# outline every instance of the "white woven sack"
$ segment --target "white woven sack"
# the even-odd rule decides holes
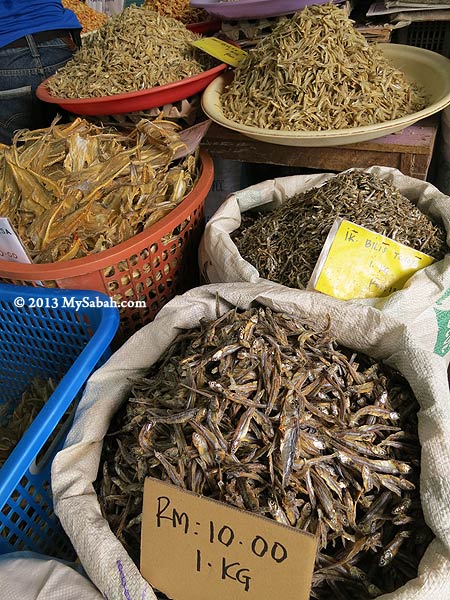
[[[93,485],[97,475],[103,440],[113,415],[127,396],[131,379],[144,374],[182,330],[198,326],[201,318],[215,319],[217,293],[222,313],[233,307],[248,308],[256,302],[301,317],[311,317],[322,327],[331,316],[332,332],[340,343],[353,349],[364,352],[400,370],[410,383],[421,407],[419,415],[419,433],[422,446],[421,493],[425,519],[437,537],[429,546],[420,564],[419,575],[394,593],[381,596],[379,600],[442,600],[450,598],[450,397],[447,381],[445,360],[423,345],[415,333],[423,327],[420,313],[408,325],[399,321],[389,302],[381,310],[362,304],[356,305],[311,292],[300,294],[294,290],[262,281],[256,284],[247,283],[211,285],[195,289],[175,298],[162,309],[154,321],[135,333],[90,379],[78,409],[64,449],[54,459],[52,470],[52,485],[56,511],[78,554],[84,568],[92,580],[108,600],[148,600],[156,597],[102,516]],[[174,564],[174,577],[178,568]]]
[[[89,580],[67,563],[60,561],[56,559],[31,552],[14,552],[0,555],[0,587],[1,593],[0,597],[4,600],[102,600],[102,596]]]
[[[241,225],[241,214],[251,209],[272,210],[280,205],[288,198],[322,184],[337,175],[328,173],[324,174],[284,177],[266,181],[236,192],[228,197],[207,224],[199,249],[199,264],[203,279],[207,283],[232,282],[256,282],[261,280],[257,269],[242,257],[229,235]],[[434,266],[420,271],[411,278],[404,290],[392,294],[388,300],[380,299],[356,300],[357,304],[381,307],[391,301],[401,307],[402,312],[398,312],[396,316],[404,322],[416,316],[417,310],[421,312],[428,306],[427,323],[436,339],[440,335],[437,315],[433,309],[442,310],[442,293],[450,287],[450,275],[447,256],[444,265],[440,264],[438,275]],[[353,169],[375,174],[392,184],[424,213],[437,222],[442,222],[447,232],[447,243],[450,244],[450,198],[429,183],[406,176],[396,169],[375,166],[367,169]],[[404,296],[399,303],[396,297],[399,295]],[[403,312],[405,305],[408,309]]]

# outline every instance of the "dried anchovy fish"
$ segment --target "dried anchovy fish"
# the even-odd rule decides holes
[[[105,441],[97,485],[100,504],[111,528],[137,563],[139,552],[143,484],[146,476],[157,477],[194,492],[211,497],[317,535],[319,547],[311,597],[323,600],[344,596],[348,600],[361,600],[394,590],[416,574],[418,562],[431,538],[423,520],[418,492],[420,449],[417,436],[416,403],[411,390],[401,375],[367,357],[339,346],[326,330],[319,331],[310,323],[261,307],[242,312],[235,309],[180,335],[147,374],[132,385],[131,396],[115,416]]]
[[[301,288],[306,287],[327,236],[335,219],[341,217],[430,255],[440,260],[447,252],[446,233],[442,226],[435,225],[392,185],[373,174],[354,171],[336,176],[321,186],[292,197],[272,212],[258,215],[243,214],[241,226],[232,236],[241,255],[258,269],[260,276],[284,285]]]
[[[9,417],[1,416],[7,421],[0,426],[0,467],[2,466],[24,434],[56,388],[53,379],[43,380],[37,376],[25,390],[11,415]],[[57,434],[56,429],[51,439]]]
[[[0,147],[0,192],[2,215],[9,218],[25,245],[33,261],[37,263],[67,260],[98,252],[116,245],[143,231],[175,208],[192,188],[198,173],[198,151],[179,161],[173,161],[176,151],[186,147],[178,133],[181,126],[161,118],[155,120],[141,119],[130,132],[120,131],[112,127],[100,127],[79,118],[73,122],[61,125],[54,122],[50,128],[40,130],[19,132],[14,138],[13,145]]]
[[[48,89],[52,95],[65,98],[77,98],[100,97],[146,89],[171,83],[202,73],[218,62],[190,45],[201,36],[191,32],[179,21],[161,15],[142,6],[131,5],[121,13],[109,19],[106,24],[83,41],[83,46],[65,66],[59,70],[48,82]]]
[[[212,18],[208,12],[202,9],[191,6],[189,0],[172,0],[168,2],[165,0],[145,0],[144,4],[149,8],[163,15],[177,19],[186,24],[190,24],[207,21],[210,21]]]
[[[392,66],[381,51],[369,45],[364,36],[353,28],[353,23],[342,10],[331,4],[308,7],[282,22],[249,53],[235,70],[232,82],[220,97],[224,116],[241,124],[271,129],[316,131],[351,128],[380,123],[413,113],[425,107],[425,97],[416,84],[408,82],[404,74]]]

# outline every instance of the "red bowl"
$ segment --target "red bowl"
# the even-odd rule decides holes
[[[194,33],[200,34],[204,34],[215,33],[221,30],[221,20],[213,20],[211,21],[203,21],[186,25],[187,29]]]
[[[173,83],[142,90],[108,96],[89,98],[63,98],[51,95],[47,87],[47,83],[51,77],[42,82],[36,90],[37,97],[43,101],[56,104],[70,112],[81,115],[97,116],[128,113],[158,107],[188,98],[204,90],[221,72],[227,68],[226,64],[222,63],[217,66],[202,73]]]

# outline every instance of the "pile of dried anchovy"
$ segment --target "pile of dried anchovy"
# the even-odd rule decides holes
[[[216,61],[190,44],[201,36],[191,32],[179,21],[159,14],[143,6],[131,5],[121,13],[109,19],[106,24],[83,41],[83,46],[65,66],[59,70],[48,82],[48,89],[52,95],[64,98],[77,98],[100,97],[146,89],[171,83],[199,74],[211,67]]]
[[[112,127],[100,127],[79,118],[68,124],[53,123],[51,127],[40,130],[17,132],[12,146],[4,146],[0,151],[0,196],[2,200],[2,215],[10,219],[34,262],[39,263],[67,260],[84,256],[110,248],[134,236],[162,218],[178,205],[192,188],[198,174],[198,151],[180,160],[174,160],[176,152],[186,147],[179,134],[180,126],[160,118],[154,120],[142,119],[129,131],[121,131]]]
[[[416,575],[418,563],[431,537],[423,521],[418,490],[420,447],[417,436],[416,401],[404,377],[367,357],[339,346],[326,330],[318,331],[312,324],[262,307],[244,311],[233,310],[180,335],[143,378],[133,384],[131,396],[114,418],[105,441],[97,486],[101,507],[111,527],[137,563],[139,554],[143,483],[146,476],[157,477],[194,492],[211,497],[317,535],[319,547],[311,597],[322,599],[364,600],[395,589]]]
[[[338,216],[428,254],[439,260],[444,256],[447,250],[445,229],[441,226],[435,225],[391,184],[372,174],[355,171],[348,173],[343,173],[331,179],[320,187],[312,189],[292,197],[272,212],[258,215],[243,215],[241,227],[234,233],[233,238],[241,255],[258,269],[260,276],[284,285],[301,288],[306,287],[332,225]]]
[[[209,21],[213,18],[205,10],[191,6],[189,0],[172,0],[168,2],[165,0],[145,0],[144,4],[149,8],[163,15],[177,19],[186,24],[191,24],[205,21]]]
[[[221,102],[225,117],[241,124],[277,130],[306,130],[313,131],[350,128],[380,123],[413,113],[425,107],[424,94],[386,59],[382,52],[369,45],[364,36],[354,29],[353,23],[342,10],[331,4],[308,7],[278,25],[271,34],[263,38],[234,71],[234,80],[222,95]]]
[[[0,427],[0,467],[2,466],[23,436],[37,415],[56,388],[56,386],[51,379],[45,381],[37,377],[30,384],[23,393],[13,412]]]

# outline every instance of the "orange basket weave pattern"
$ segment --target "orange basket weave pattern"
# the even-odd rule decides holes
[[[121,316],[121,329],[123,333],[130,334],[154,318],[161,307],[176,295],[198,285],[199,280],[197,252],[204,225],[204,208],[203,203],[180,225],[159,240],[144,247],[138,252],[102,270],[102,275],[108,295],[117,302]],[[120,303],[140,301],[145,304],[144,308],[121,307]]]

